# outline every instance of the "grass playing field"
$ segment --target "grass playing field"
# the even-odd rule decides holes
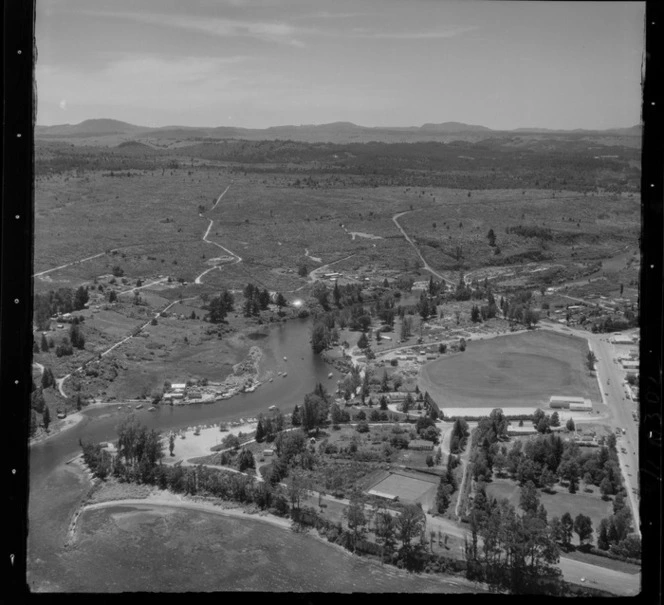
[[[547,405],[551,395],[581,396],[597,403],[600,399],[596,379],[590,376],[585,366],[585,359],[588,349],[587,343],[580,338],[544,331],[534,331],[522,334],[502,336],[487,340],[470,342],[465,352],[455,355],[442,357],[422,367],[419,382],[419,388],[430,393],[440,405],[452,407],[527,407]]]
[[[593,528],[597,527],[602,518],[612,515],[612,501],[602,501],[598,488],[594,488],[593,493],[586,493],[581,489],[575,494],[570,494],[567,489],[557,485],[553,494],[540,491],[540,501],[547,511],[549,520],[554,516],[559,518],[568,511],[574,519],[578,514],[588,515],[592,520]],[[509,479],[495,479],[486,486],[487,495],[500,499],[507,498],[514,507],[519,507],[520,489],[517,483]],[[573,542],[578,544],[578,537],[575,533]]]

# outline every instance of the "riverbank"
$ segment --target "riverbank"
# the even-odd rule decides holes
[[[45,442],[78,425],[83,420],[83,416],[82,412],[76,412],[63,419],[57,420],[50,425],[48,431],[40,428],[38,434],[34,437],[29,439],[28,445],[30,447],[37,444]]]
[[[136,404],[137,402],[142,403],[139,399],[132,401],[95,401],[85,406],[82,410],[68,414],[65,418],[54,421],[49,427],[48,433],[41,428],[38,434],[29,440],[29,446],[39,444],[49,440],[78,425],[84,420],[84,412],[90,410],[99,408],[123,406]]]

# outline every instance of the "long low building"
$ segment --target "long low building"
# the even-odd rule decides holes
[[[551,396],[549,402],[549,406],[552,408],[558,408],[569,409],[572,404],[580,405],[584,404],[586,400],[582,397],[566,396]]]
[[[584,399],[583,402],[575,402],[570,404],[569,409],[571,411],[592,411],[592,402],[588,399]]]
[[[415,439],[410,441],[408,445],[408,449],[416,450],[429,451],[433,450],[434,446],[433,442],[427,440]]]
[[[391,501],[395,501],[397,500],[397,496],[388,493],[373,489],[372,489],[367,492],[367,494],[377,496]]]

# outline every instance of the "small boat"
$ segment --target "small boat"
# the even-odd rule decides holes
[[[287,361],[287,357],[285,356],[283,357],[284,361]]]
[[[329,379],[333,378],[333,374],[331,371],[328,375],[328,379]]]
[[[151,412],[155,411],[156,408],[154,406],[150,406],[152,407],[149,407],[147,411]]]
[[[122,406],[118,405],[117,408],[119,410],[123,409],[122,408]]]
[[[273,382],[273,378],[271,378],[270,377],[269,382]]]
[[[272,405],[270,406],[269,406],[268,410],[273,411],[277,409],[277,406],[276,405]]]
[[[287,374],[285,371],[282,376],[284,379],[287,375]]]
[[[135,409],[141,409],[143,408],[143,404],[137,404],[139,405],[135,406]]]

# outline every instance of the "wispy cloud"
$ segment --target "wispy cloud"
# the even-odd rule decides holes
[[[468,26],[466,27],[460,27],[429,31],[393,32],[377,31],[366,28],[355,28],[349,35],[360,38],[379,39],[407,40],[430,39],[440,39],[457,37],[470,32],[479,29],[477,26]]]
[[[246,36],[261,40],[299,47],[303,47],[304,43],[295,37],[299,33],[304,33],[303,28],[298,28],[283,22],[267,22],[193,16],[171,15],[153,13],[151,14],[126,12],[97,11],[87,13],[98,17],[123,19],[145,24],[199,32],[221,37],[240,36]]]
[[[443,39],[457,37],[478,29],[478,26],[456,26],[426,31],[387,31],[373,27],[357,27],[350,29],[329,28],[326,24],[362,16],[366,17],[369,13],[320,11],[313,13],[290,16],[290,22],[224,18],[153,13],[143,13],[124,11],[88,11],[84,10],[80,12],[97,17],[122,19],[144,24],[191,31],[221,37],[249,37],[265,41],[302,48],[307,45],[301,38],[350,38],[384,40],[412,40]],[[311,27],[293,23],[293,21],[321,21],[318,27]]]

